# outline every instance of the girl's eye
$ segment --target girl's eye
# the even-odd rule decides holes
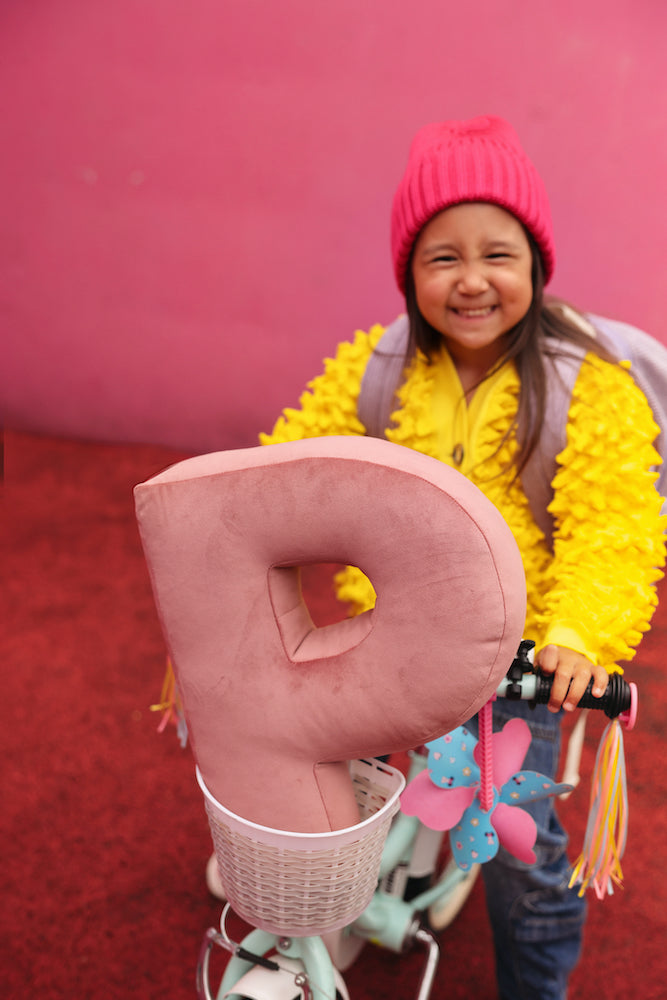
[[[496,252],[487,255],[487,259],[494,260],[510,260],[510,254],[502,252]]]

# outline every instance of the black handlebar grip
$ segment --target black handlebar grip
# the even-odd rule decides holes
[[[589,683],[585,692],[578,704],[578,708],[586,708],[602,710],[612,720],[630,709],[632,701],[632,695],[630,686],[620,674],[612,674],[609,679],[608,687],[603,695],[599,698],[592,695],[593,679]],[[538,672],[535,701],[540,704],[548,703],[553,682],[553,675],[545,675]]]

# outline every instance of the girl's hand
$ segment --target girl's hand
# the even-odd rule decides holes
[[[543,673],[554,675],[553,685],[548,705],[549,711],[556,712],[562,707],[567,712],[573,711],[584,693],[592,676],[594,683],[592,692],[595,697],[601,697],[607,688],[609,676],[604,667],[595,666],[582,654],[568,648],[551,644],[543,648],[537,656],[537,662]]]

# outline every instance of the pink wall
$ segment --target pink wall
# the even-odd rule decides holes
[[[667,9],[661,0],[462,1],[432,0],[282,0],[33,0],[0,7],[0,110],[2,115],[0,281],[0,313],[6,345],[0,388],[7,423],[16,427],[111,440],[142,440],[204,450],[254,443],[257,429],[269,427],[281,406],[295,402],[305,380],[319,370],[321,357],[357,327],[392,319],[401,307],[391,276],[388,248],[388,209],[414,130],[428,120],[493,112],[512,120],[551,191],[559,254],[554,290],[581,305],[637,323],[667,340],[663,318],[667,237],[664,186],[667,169],[667,99],[664,78]]]

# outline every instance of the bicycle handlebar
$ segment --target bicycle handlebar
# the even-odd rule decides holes
[[[497,689],[497,696],[512,700],[527,700],[539,704],[546,704],[549,700],[554,676],[542,674],[534,665],[529,655],[535,644],[530,640],[523,640],[520,644],[518,652],[504,679]],[[611,674],[607,689],[601,697],[592,696],[592,679],[578,704],[579,708],[601,710],[611,719],[618,718],[627,730],[633,729],[636,720],[638,696],[635,683],[627,683],[620,674]]]

